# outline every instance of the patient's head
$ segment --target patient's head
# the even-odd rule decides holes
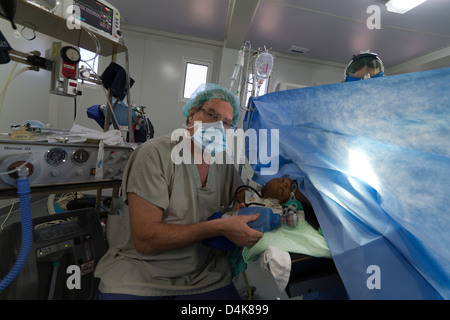
[[[261,194],[263,198],[269,198],[276,199],[283,203],[289,200],[291,192],[292,192],[292,188],[294,181],[288,178],[276,178],[269,181],[263,186],[261,190]]]

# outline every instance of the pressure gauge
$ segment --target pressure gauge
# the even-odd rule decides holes
[[[63,60],[68,63],[72,64],[76,64],[81,60],[81,56],[79,51],[77,48],[70,46],[64,46],[63,48],[62,46],[60,53]]]
[[[87,162],[89,158],[89,152],[84,149],[77,149],[72,153],[71,158],[74,163],[78,165],[81,165]]]
[[[48,163],[52,165],[59,165],[65,162],[67,158],[67,154],[65,150],[61,148],[52,148],[46,152],[45,158]]]

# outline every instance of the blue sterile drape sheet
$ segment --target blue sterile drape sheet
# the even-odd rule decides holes
[[[251,99],[249,103],[253,110],[245,115],[244,126],[252,130],[279,129],[279,170],[272,175],[263,174],[263,169],[271,165],[259,162],[252,165],[255,172],[254,180],[262,184],[275,177],[286,176],[298,181],[300,189],[311,202],[350,299],[450,299],[450,69],[435,70],[352,82],[304,88],[273,93]],[[270,143],[261,134],[257,144],[246,143],[247,153],[255,149],[270,153]]]

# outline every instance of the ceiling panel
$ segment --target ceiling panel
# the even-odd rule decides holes
[[[446,0],[429,0],[405,14],[399,14],[388,12],[385,4],[387,0],[265,0],[264,2],[277,4],[305,10],[309,10],[324,14],[328,14],[345,19],[349,19],[361,21],[365,23],[369,14],[367,14],[367,8],[371,5],[377,5],[381,10],[381,22],[384,27],[397,27],[424,32],[441,34],[450,36],[450,1]]]
[[[276,52],[286,53],[291,44],[311,49],[303,56],[312,58],[329,60],[344,63],[348,62],[352,55],[368,49],[378,53],[387,67],[395,66],[403,62],[423,56],[431,57],[430,53],[450,46],[450,0],[429,0],[403,15],[388,12],[385,6],[385,0],[126,0],[108,0],[111,4],[117,7],[126,20],[126,24],[222,42],[224,46],[237,49],[247,40],[251,42],[253,48],[265,46]],[[381,29],[368,29],[366,22],[373,13],[366,10],[372,5],[376,5],[380,10]]]
[[[223,41],[226,31],[229,0],[125,0],[109,0],[108,2],[117,8],[120,12],[127,24],[168,32],[198,37],[218,41]]]
[[[318,10],[320,4],[326,1],[315,1],[314,6],[306,7],[291,4],[296,3],[304,5],[312,2],[291,0],[277,1],[266,1],[260,2],[247,37],[255,48],[263,45],[270,47],[279,52],[286,52],[292,44],[310,49],[304,56],[341,62],[347,62],[355,54],[362,50],[370,50],[379,54],[386,66],[392,66],[420,55],[450,45],[450,36],[433,33],[411,31],[406,28],[387,26],[382,24],[380,29],[369,29],[366,24],[366,20],[371,15],[366,13],[367,6],[350,7],[346,16],[342,16],[342,8],[335,10],[336,14],[331,14],[333,8],[326,7],[322,10]],[[356,19],[356,12],[359,7],[361,19]],[[350,2],[341,0],[335,2]],[[380,20],[384,20],[383,15]]]

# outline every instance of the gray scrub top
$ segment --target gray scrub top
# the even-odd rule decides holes
[[[110,247],[96,268],[95,275],[101,279],[99,290],[104,293],[120,293],[145,296],[196,294],[220,288],[232,283],[228,264],[224,256],[219,251],[198,243],[179,249],[153,254],[140,254],[135,249],[130,235],[128,206],[125,205],[123,217],[116,216],[108,221],[108,227],[116,230],[114,235],[108,234]],[[222,211],[231,204],[236,189],[242,182],[233,164],[210,164],[206,186],[202,187],[196,163],[174,164],[171,159],[172,149],[180,142],[172,141],[170,137],[162,137],[150,140],[136,148],[129,160],[123,178],[122,187],[125,204],[127,191],[134,193],[164,210],[162,223],[187,224],[204,221],[215,212]]]

